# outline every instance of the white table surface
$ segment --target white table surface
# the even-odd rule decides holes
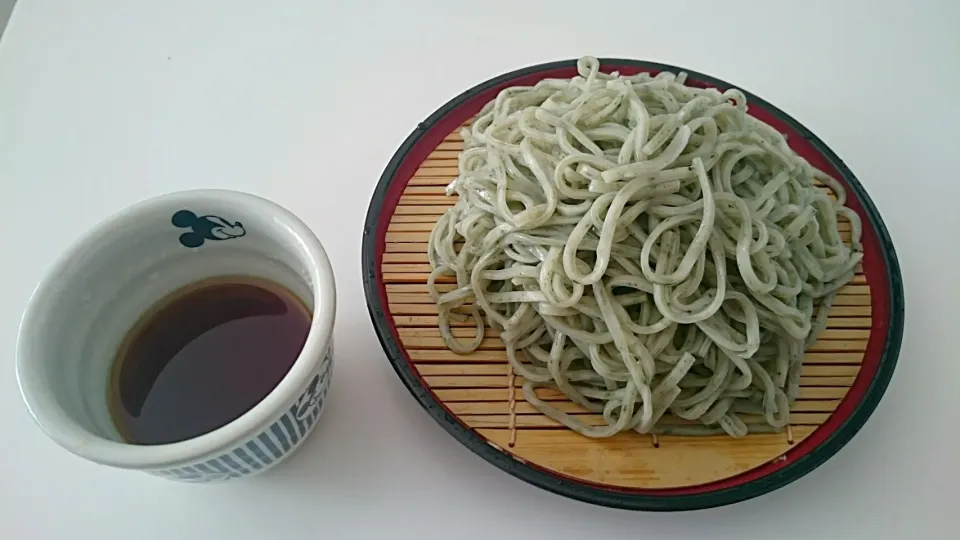
[[[0,284],[0,536],[6,539],[115,538],[340,538],[353,531],[359,538],[739,538],[944,538],[956,532],[960,397],[956,344],[959,180],[957,176],[960,76],[960,6],[951,0],[907,2],[802,1],[798,2],[564,1],[397,2],[196,0],[20,0],[0,45],[0,211],[4,242]],[[858,175],[883,215],[898,249],[907,295],[907,323],[899,367],[880,407],[857,437],[825,465],[783,490],[738,505],[687,514],[642,514],[596,507],[543,492],[490,466],[446,434],[408,394],[380,349],[364,304],[360,274],[361,229],[370,194],[389,157],[413,128],[446,100],[477,83],[520,66],[585,54],[649,59],[688,67],[734,82],[784,108],[825,140]],[[319,428],[300,453],[270,474],[239,483],[210,486],[185,485],[89,464],[60,449],[37,430],[20,402],[12,366],[18,319],[36,282],[58,253],[101,217],[146,197],[198,186],[246,190],[275,200],[301,216],[327,246],[338,280],[337,358],[329,406]]]

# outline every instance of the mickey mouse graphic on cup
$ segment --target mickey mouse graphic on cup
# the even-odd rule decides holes
[[[178,239],[183,246],[190,248],[200,247],[208,240],[225,240],[244,236],[246,232],[243,226],[240,222],[233,223],[219,216],[209,215],[198,216],[189,210],[179,210],[172,216],[171,221],[174,226],[181,228],[188,228],[192,231],[183,233]]]

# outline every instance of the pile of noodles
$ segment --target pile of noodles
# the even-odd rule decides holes
[[[802,356],[824,327],[835,292],[850,280],[861,257],[859,218],[844,203],[843,187],[794,153],[778,131],[748,115],[743,92],[686,87],[684,74],[601,74],[596,58],[578,61],[579,76],[569,79],[545,79],[534,86],[505,88],[464,133],[465,147],[459,159],[459,175],[447,190],[460,200],[438,220],[429,240],[430,292],[438,306],[441,332],[451,350],[465,354],[480,346],[485,322],[498,330],[515,373],[525,378],[522,395],[542,413],[589,437],[605,437],[621,432],[742,435],[757,431],[776,431],[789,423],[790,407],[799,390]],[[553,387],[587,410],[602,414],[604,425],[590,425],[538,398],[535,388]],[[453,337],[449,323],[472,317],[476,324],[476,338],[463,342]],[[439,294],[434,282],[441,275],[456,276],[457,287]],[[841,216],[853,225],[850,245],[842,240],[836,223]],[[662,422],[665,412],[688,422]]]

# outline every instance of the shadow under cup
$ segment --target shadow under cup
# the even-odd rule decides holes
[[[219,480],[264,471],[291,451],[313,427],[300,425],[305,399],[315,405],[314,423],[329,381],[333,285],[329,264],[318,241],[302,222],[278,206],[253,196],[234,192],[200,191],[172,194],[133,206],[100,224],[66,254],[36,290],[22,322],[18,344],[18,379],[29,409],[45,432],[66,448],[92,461],[189,480]],[[108,409],[109,374],[122,340],[142,315],[163,298],[189,284],[219,276],[251,276],[279,284],[298,297],[314,316],[308,337],[296,363],[266,398],[235,420],[218,429],[189,440],[163,445],[141,446],[124,443]],[[239,467],[209,465],[210,474],[189,465],[245,445],[250,447],[237,457]],[[289,428],[280,421],[289,407],[295,413]],[[271,420],[283,427],[277,435],[270,432]],[[247,439],[257,439],[265,429],[268,435],[253,445]],[[169,473],[186,467],[189,473]]]

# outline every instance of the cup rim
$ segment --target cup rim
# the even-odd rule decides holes
[[[336,301],[334,274],[327,255],[316,235],[295,215],[278,204],[258,196],[239,191],[216,189],[198,189],[169,193],[144,200],[125,208],[102,220],[86,232],[65,251],[46,272],[32,293],[20,322],[16,348],[16,376],[21,395],[29,412],[41,429],[59,445],[79,456],[101,464],[130,469],[158,469],[196,461],[236,445],[251,437],[282,414],[284,407],[304,388],[332,338]],[[254,211],[268,214],[288,233],[302,256],[309,262],[308,272],[313,284],[313,316],[307,338],[297,359],[275,388],[259,403],[239,417],[218,429],[184,441],[157,445],[137,445],[110,440],[84,429],[64,414],[47,389],[38,384],[38,378],[29,375],[33,368],[25,344],[30,333],[35,331],[47,305],[53,301],[53,284],[75,258],[96,243],[100,243],[104,232],[152,208],[178,202],[195,203],[199,200],[227,201]]]

